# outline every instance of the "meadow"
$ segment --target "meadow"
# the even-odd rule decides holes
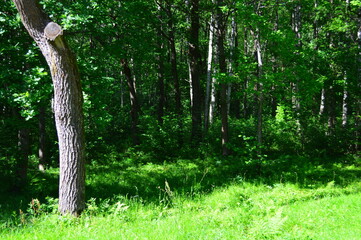
[[[59,215],[57,211],[57,168],[51,169],[44,173],[34,174],[32,187],[22,194],[1,197],[0,239],[361,239],[361,202],[360,159],[356,157],[347,157],[336,161],[286,156],[273,161],[269,160],[262,163],[261,171],[255,171],[254,163],[241,161],[236,162],[235,159],[182,160],[170,163],[144,163],[133,157],[120,161],[115,157],[109,157],[107,164],[95,163],[88,165],[87,189],[87,210],[78,218]],[[223,176],[235,176],[230,179]]]

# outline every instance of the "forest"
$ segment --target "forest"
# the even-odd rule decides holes
[[[361,0],[209,0],[0,0],[0,238],[9,239],[73,239],[360,239],[361,189]]]

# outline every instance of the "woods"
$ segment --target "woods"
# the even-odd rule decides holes
[[[137,168],[154,164],[181,163],[186,160],[198,167],[197,177],[203,180],[211,168],[216,171],[215,177],[235,178],[246,175],[250,178],[269,178],[274,173],[283,175],[272,164],[281,163],[293,171],[299,166],[289,159],[308,159],[306,165],[328,164],[329,159],[341,159],[360,155],[361,141],[361,0],[276,0],[264,1],[242,0],[180,0],[72,1],[0,0],[0,168],[1,194],[22,194],[38,187],[48,170],[59,169],[59,194],[51,192],[42,195],[59,197],[59,213],[78,215],[87,208],[85,166],[106,166],[115,171],[113,163],[127,165],[129,161]],[[122,194],[134,193],[135,187],[123,190]]]

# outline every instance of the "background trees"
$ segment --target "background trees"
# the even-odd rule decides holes
[[[60,1],[43,0],[43,6],[53,19],[61,25],[71,48],[75,51],[83,81],[85,125],[88,163],[110,152],[121,154],[135,153],[148,156],[148,161],[172,161],[178,158],[188,158],[231,154],[237,162],[249,159],[262,159],[295,154],[318,156],[358,153],[360,146],[360,1],[322,0],[303,1],[287,0],[257,1],[248,0],[200,1],[167,0],[151,1]],[[9,189],[16,185],[15,170],[33,168],[39,159],[46,167],[58,165],[53,118],[50,74],[37,48],[26,35],[10,1],[3,1],[0,11],[0,85],[0,126],[1,172],[10,179]],[[49,154],[36,157],[38,149]]]

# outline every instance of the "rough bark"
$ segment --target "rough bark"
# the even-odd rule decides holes
[[[37,0],[13,0],[20,14],[22,22],[32,38],[35,40],[45,58],[50,69],[54,88],[54,105],[55,119],[58,137],[59,146],[60,172],[59,199],[59,213],[76,215],[80,214],[85,207],[85,174],[84,133],[82,104],[83,100],[79,75],[75,57],[71,52],[65,40],[62,35],[57,36],[53,41],[47,39],[44,34],[44,29],[51,20],[43,11]]]

